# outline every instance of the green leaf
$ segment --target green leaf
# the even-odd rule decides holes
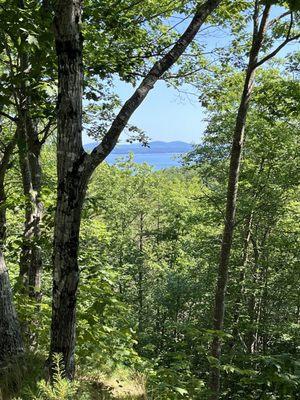
[[[174,389],[183,396],[189,393],[188,392],[186,389],[178,387],[175,387]]]
[[[39,44],[37,38],[33,35],[29,34],[27,37],[27,39],[26,39],[29,44],[32,45],[36,45],[34,46],[39,47]]]

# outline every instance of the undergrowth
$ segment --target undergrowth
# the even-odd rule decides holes
[[[142,375],[136,374],[126,370],[118,370],[111,374],[105,375],[97,372],[85,374],[82,371],[72,383],[64,377],[64,373],[61,367],[61,357],[57,355],[54,357],[55,371],[52,384],[44,379],[40,371],[46,371],[43,367],[44,363],[38,356],[28,355],[21,359],[15,360],[14,364],[9,364],[0,370],[0,400],[141,400],[148,399],[145,393],[145,382]]]

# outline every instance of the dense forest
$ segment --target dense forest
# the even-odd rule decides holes
[[[7,400],[123,400],[295,400],[300,399],[300,155],[299,148],[300,126],[300,0],[0,0],[0,400]],[[181,155],[180,167],[155,170],[149,165],[135,163],[133,155],[110,166],[105,160],[121,140],[151,147],[151,139],[141,128],[130,123],[131,118],[150,93],[154,96],[159,81],[182,96],[193,94],[205,112],[205,127],[191,151]],[[118,93],[119,81],[129,85],[133,94],[124,103]],[[98,144],[87,150],[83,144],[83,137]],[[164,110],[151,118],[165,118]]]

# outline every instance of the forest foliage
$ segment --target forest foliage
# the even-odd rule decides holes
[[[299,64],[299,1],[131,1],[72,1],[0,0],[0,156],[0,399],[45,400],[125,399],[298,400],[300,391],[300,296],[299,241],[300,235],[299,165],[300,105]],[[149,138],[139,127],[131,125],[129,119],[159,79],[183,93],[191,88],[205,111],[206,130],[191,152],[180,156],[181,167],[156,171],[150,165],[134,163],[134,155],[120,159],[114,166],[104,161],[124,132],[129,142],[136,140],[147,146]],[[120,80],[132,85],[134,95],[123,104],[116,90]],[[100,144],[91,153],[86,153],[82,147],[82,131]],[[218,28],[226,36],[226,45],[212,48],[210,41]]]

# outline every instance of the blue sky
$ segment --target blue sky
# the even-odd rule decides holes
[[[205,128],[204,117],[203,111],[198,101],[197,96],[183,94],[172,88],[167,86],[164,82],[160,81],[149,94],[145,100],[138,109],[130,121],[130,123],[140,128],[153,140],[171,141],[178,140],[189,142],[199,142]],[[117,91],[123,102],[133,93],[133,88],[129,85],[122,82],[117,84]]]
[[[130,120],[130,124],[134,125],[143,130],[151,141],[158,140],[169,142],[178,140],[190,143],[199,143],[206,127],[203,109],[198,100],[197,93],[188,95],[183,93],[184,91],[191,92],[190,86],[180,88],[181,94],[176,89],[167,86],[165,82],[159,81],[136,111]],[[215,27],[207,32],[206,30],[198,35],[198,40],[207,42],[209,48],[225,45],[229,42],[224,30]],[[133,93],[134,89],[131,85],[118,80],[115,84],[115,91],[119,96],[123,104]],[[83,135],[83,139],[84,143],[88,143],[93,140]],[[120,142],[126,143],[126,135],[122,134]]]
[[[136,111],[130,120],[130,124],[134,125],[143,130],[148,137],[153,141],[157,140],[169,142],[178,140],[190,143],[196,143],[200,142],[205,126],[203,110],[198,100],[196,95],[189,95],[180,93],[175,89],[166,85],[163,81],[159,81],[144,101]],[[115,88],[123,103],[133,94],[134,88],[129,84],[119,81]],[[93,141],[84,134],[83,139],[84,143],[89,143]],[[121,142],[126,142],[126,135],[121,135]]]
[[[191,95],[180,93],[175,89],[166,85],[163,81],[159,81],[144,101],[136,111],[130,121],[131,124],[136,126],[144,131],[147,136],[152,140],[170,141],[179,140],[191,143],[199,143],[204,132],[206,124],[204,112],[197,98],[197,94]],[[201,32],[198,36],[198,40],[203,41],[210,48],[225,46],[230,42],[230,38],[226,32],[222,29],[215,27],[211,30]],[[118,81],[115,88],[123,103],[133,94],[134,88],[129,84]],[[296,44],[291,44],[279,54],[283,56],[290,51]],[[273,7],[272,18],[282,12],[282,9],[278,7]],[[93,141],[84,135],[84,144]],[[126,140],[126,135],[122,134],[120,142],[124,143]],[[188,86],[187,91],[192,90]]]

